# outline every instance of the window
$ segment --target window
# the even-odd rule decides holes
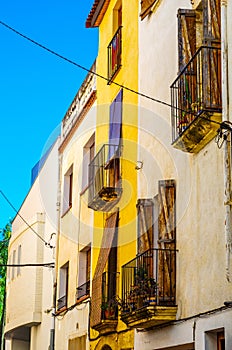
[[[93,160],[95,153],[95,132],[90,138],[86,144],[83,149],[83,158],[82,177],[82,193],[88,187],[89,167],[90,162]]]
[[[57,306],[58,310],[62,309],[63,307],[67,307],[68,289],[68,285],[69,267],[69,262],[68,262],[60,268],[59,285],[59,295],[58,304]]]
[[[106,220],[102,239],[101,246],[92,282],[92,293],[91,314],[90,321],[91,327],[94,327],[101,323],[102,317],[102,312],[101,305],[103,301],[104,288],[108,293],[106,284],[104,285],[104,276],[107,276],[104,272],[107,266],[106,266],[110,259],[109,258],[110,254],[112,258],[111,266],[108,264],[108,268],[116,270],[117,256],[116,246],[117,238],[118,217],[119,213],[116,212],[109,215]],[[114,281],[115,279],[114,285],[116,285],[116,273],[114,273]],[[110,293],[116,292],[111,290]]]
[[[113,13],[113,37],[111,41],[108,46],[108,74],[109,84],[121,66],[121,59],[122,41],[121,43],[122,37],[121,31],[122,25],[122,7],[121,0],[119,0],[114,8]]]
[[[122,106],[123,94],[123,90],[121,89],[113,101],[110,106],[110,110],[109,131],[109,144],[113,147],[109,147],[109,159],[117,153],[119,148],[121,144],[122,132]]]
[[[205,349],[220,350],[225,350],[225,334],[223,329],[214,329],[216,330],[212,330],[205,333]]]
[[[16,263],[16,250],[14,250],[13,253],[13,258],[12,265],[15,265]],[[15,266],[13,266],[12,269],[12,279],[16,278],[15,277]]]
[[[122,26],[122,5],[121,1],[118,1],[116,4],[116,5],[113,11],[113,34],[117,31],[120,26]]]
[[[218,332],[217,335],[217,350],[225,350],[225,340],[224,331],[220,332]]]
[[[17,264],[20,265],[21,263],[21,245],[19,245],[18,250],[18,259]],[[20,275],[21,271],[21,269],[19,265],[17,268],[17,276]]]
[[[72,339],[69,339],[68,348],[68,350],[86,350],[86,335]]]
[[[91,263],[91,250],[90,246],[86,246],[79,254],[79,271],[78,282],[77,295],[77,299],[79,299],[83,297],[89,296],[90,292],[90,283]]]
[[[72,165],[66,173],[64,177],[63,197],[63,214],[64,214],[72,207],[73,201],[73,167]]]

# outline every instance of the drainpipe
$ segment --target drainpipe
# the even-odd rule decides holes
[[[224,179],[225,201],[225,232],[226,254],[226,277],[228,282],[231,282],[231,264],[232,242],[232,217],[231,219],[232,212],[231,189],[231,132],[229,132],[225,141],[224,146]],[[229,122],[228,84],[228,52],[227,29],[227,0],[221,0],[221,55],[222,77],[222,122]]]

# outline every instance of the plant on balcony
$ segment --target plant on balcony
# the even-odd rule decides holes
[[[104,317],[104,319],[115,319],[117,313],[118,307],[118,302],[116,298],[113,298],[109,300],[104,300],[101,305],[101,307]]]
[[[154,278],[148,276],[147,270],[142,267],[139,267],[136,272],[135,277],[135,281],[134,285],[132,285],[127,299],[128,301],[129,306],[131,310],[132,311],[142,307],[150,305],[154,305],[156,303],[157,285],[157,284]]]

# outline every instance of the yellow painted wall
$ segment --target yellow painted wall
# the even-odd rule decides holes
[[[122,196],[117,206],[119,210],[118,251],[118,271],[121,273],[121,266],[136,256],[136,226],[137,176],[135,168],[137,157],[137,140],[138,134],[137,125],[138,121],[137,108],[138,95],[124,89],[123,94],[122,133],[122,157],[121,161],[122,171],[122,187],[123,191]],[[139,2],[136,0],[130,1],[122,0],[122,65],[112,82],[137,90],[138,86],[138,8]],[[103,144],[108,142],[110,110],[110,105],[120,91],[120,87],[112,83],[109,86],[105,80],[97,78],[97,100],[98,104],[96,134],[96,150],[98,151]],[[99,48],[97,64],[97,73],[107,78],[108,70],[108,65],[107,48],[115,33],[113,30],[113,10],[118,1],[110,1],[109,6],[99,27]],[[93,273],[97,262],[103,232],[105,217],[102,212],[94,212],[94,236]],[[119,334],[117,338],[126,343],[126,347],[130,346],[133,347],[133,331],[129,331],[131,332]],[[116,342],[112,340],[110,336],[104,336],[104,344],[108,344],[114,349],[120,348],[120,341]],[[121,296],[121,274],[117,288],[118,295]],[[126,328],[125,324],[119,321],[118,326],[118,331],[122,330]],[[99,340],[91,343],[91,349],[94,349]],[[92,336],[96,336],[97,332],[92,330]]]

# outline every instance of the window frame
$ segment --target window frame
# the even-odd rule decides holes
[[[63,216],[72,208],[73,204],[73,163],[66,172],[64,176],[63,191],[63,197],[62,216]]]
[[[83,148],[83,155],[82,174],[82,189],[81,194],[82,194],[88,189],[89,185],[89,165],[93,159],[95,155],[95,132],[94,132],[89,139]]]

